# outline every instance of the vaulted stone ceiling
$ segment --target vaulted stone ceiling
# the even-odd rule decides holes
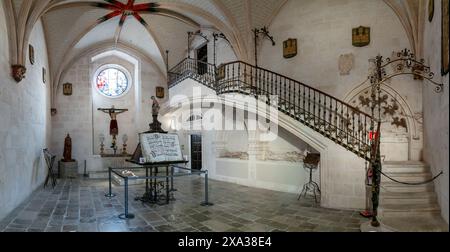
[[[35,23],[42,16],[48,47],[53,86],[57,86],[62,72],[69,67],[71,62],[79,55],[94,48],[114,47],[119,45],[139,52],[147,57],[157,66],[162,73],[166,73],[165,51],[170,50],[170,65],[172,66],[185,57],[187,45],[187,32],[197,30],[201,28],[214,30],[224,33],[229,40],[238,58],[242,60],[252,62],[253,49],[253,39],[252,29],[269,26],[273,19],[288,0],[135,0],[133,4],[156,3],[167,13],[139,13],[149,26],[144,26],[131,16],[127,18],[122,31],[117,33],[120,15],[98,25],[97,20],[112,11],[107,9],[95,7],[92,3],[110,3],[119,2],[126,4],[127,0],[2,0],[7,10],[13,10],[15,17],[9,17],[11,27],[17,27],[10,38],[10,43],[17,47],[11,50],[11,60],[14,64],[23,65],[28,45],[27,37]],[[403,23],[414,48],[420,48],[419,28],[415,27],[419,7],[423,5],[423,0],[402,1],[398,0],[383,0],[393,8]]]

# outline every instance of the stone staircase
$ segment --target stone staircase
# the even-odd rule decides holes
[[[380,209],[380,216],[383,223],[399,231],[448,231],[448,226],[440,215],[440,208],[434,188],[434,184],[432,183],[421,185],[405,185],[394,182],[383,176],[381,184]],[[417,183],[426,181],[431,179],[432,175],[429,167],[425,163],[418,161],[392,161],[383,163],[383,170],[385,174],[399,181],[411,183]]]

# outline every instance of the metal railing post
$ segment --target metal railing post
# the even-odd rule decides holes
[[[120,219],[132,219],[134,218],[134,214],[130,214],[128,211],[128,177],[125,177],[124,180],[124,201],[125,213],[120,215],[119,216]]]
[[[213,203],[209,202],[208,187],[208,170],[206,170],[205,173],[205,201],[201,203],[201,206],[210,206],[214,205]]]
[[[110,198],[112,198],[116,196],[116,194],[113,194],[112,191],[112,168],[110,167],[108,168],[109,178],[109,191],[106,195],[105,193],[105,197]]]

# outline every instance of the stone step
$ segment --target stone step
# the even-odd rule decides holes
[[[432,174],[428,172],[422,173],[395,173],[390,173],[384,172],[386,175],[392,178],[401,182],[412,183],[419,183],[428,181],[432,178]],[[384,176],[382,176],[382,183],[385,182],[394,182],[388,178]]]
[[[423,217],[440,215],[440,206],[436,203],[429,203],[427,204],[385,204],[379,208],[380,216],[385,217]]]
[[[386,205],[395,204],[422,204],[437,203],[437,197],[435,193],[433,192],[401,192],[403,193],[395,192],[384,192],[386,193],[381,193],[380,197],[381,201],[381,205],[383,205],[388,204]]]
[[[382,193],[385,192],[396,192],[400,193],[411,192],[411,193],[418,192],[434,192],[434,186],[432,183],[421,185],[407,185],[401,184],[394,182],[390,182],[392,181],[386,182],[387,178],[386,181],[382,182],[381,185],[381,189]]]
[[[386,162],[383,162],[382,167],[383,172],[388,173],[424,173],[429,172],[429,166],[426,164],[420,161],[390,161]]]
[[[437,216],[413,217],[386,217],[380,218],[382,224],[386,225],[386,226],[399,232],[449,232],[449,226],[441,216],[435,215]]]

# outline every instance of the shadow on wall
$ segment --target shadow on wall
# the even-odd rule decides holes
[[[281,127],[279,127],[278,132],[278,136],[283,139],[290,144],[294,146],[298,149],[303,151],[306,150],[312,153],[320,153],[301,139],[296,136],[285,129]]]
[[[39,182],[39,174],[41,173],[42,169],[44,166],[44,157],[42,152],[34,161],[33,164],[32,169],[31,184],[35,185],[35,184]]]

